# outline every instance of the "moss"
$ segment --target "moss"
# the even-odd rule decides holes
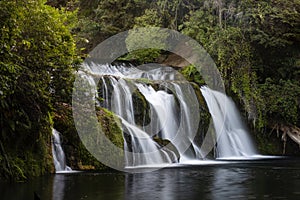
[[[132,93],[132,97],[134,108],[134,113],[135,123],[140,126],[144,126],[150,123],[151,119],[150,118],[150,106],[145,98],[139,91],[140,90],[136,90]]]
[[[139,83],[143,83],[149,85],[153,83],[154,82],[150,79],[144,78],[138,78],[140,79],[136,79],[135,82]]]
[[[60,132],[61,134],[62,145],[66,155],[67,163],[72,169],[82,169],[82,165],[89,165],[94,166],[95,169],[102,169],[107,167],[102,164],[95,158],[89,152],[82,143],[77,132],[73,119],[72,110],[71,105],[64,103],[58,103],[54,106],[56,107],[56,111],[54,114],[54,128]]]
[[[97,89],[98,95],[98,100],[101,106],[103,107],[107,107],[110,105],[106,105],[105,99],[103,98],[108,98],[108,102],[112,101],[111,100],[112,92],[114,91],[113,88],[112,83],[111,85],[110,77],[105,75],[105,76],[102,77],[103,80],[102,81],[98,81],[98,86],[97,84],[98,91]],[[105,87],[106,85],[107,89],[108,94],[105,94]]]
[[[199,107],[200,121],[199,128],[202,130],[199,132],[206,133],[209,127],[209,125],[211,117],[210,113],[205,100],[201,92],[200,88],[197,84],[193,83],[191,83],[192,87],[193,87],[197,98],[199,103]]]
[[[191,64],[191,65],[186,66],[184,67],[180,70],[179,71],[188,81],[196,83],[200,85],[204,85],[205,83],[205,82],[200,73],[195,66]]]
[[[112,112],[104,108],[100,107],[99,110],[98,112],[97,110],[98,121],[101,123],[102,129],[107,137],[108,137],[110,141],[118,147],[122,149],[124,149],[124,145],[123,134],[121,127],[121,123],[120,119],[115,116]]]
[[[101,170],[109,168],[103,164],[96,159],[86,148],[82,142],[78,134],[73,120],[72,109],[69,104],[62,103],[58,103],[56,106],[56,110],[54,120],[54,126],[62,135],[62,145],[64,149],[66,155],[67,163],[72,169],[87,170]],[[111,142],[120,148],[124,149],[124,142],[122,133],[121,124],[120,120],[111,112],[101,107],[97,107],[97,112],[98,120],[105,134]]]

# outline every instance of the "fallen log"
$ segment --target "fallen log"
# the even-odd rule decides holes
[[[300,148],[300,128],[296,126],[292,125],[290,125],[276,124],[275,126],[274,124],[273,131],[275,128],[277,132],[277,136],[279,136],[279,133],[281,130],[282,134],[281,138],[284,143],[283,152],[284,155],[285,153],[287,138],[287,136],[299,145]]]

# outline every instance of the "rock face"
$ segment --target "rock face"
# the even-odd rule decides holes
[[[181,57],[175,54],[171,54],[167,55],[164,55],[159,58],[158,59],[161,64],[163,64],[167,66],[171,66],[175,68],[182,68],[189,65],[190,63]]]
[[[180,56],[178,55],[185,55],[189,57],[187,59],[191,61],[196,61],[196,58],[192,57],[195,56],[192,52],[192,49],[187,47],[184,43],[179,43],[175,49],[174,48],[174,52],[177,52],[177,54],[173,53],[163,54],[157,59],[157,62],[162,64],[176,68],[182,68],[187,66],[191,64],[186,60]]]
[[[199,86],[188,81],[174,68],[158,65],[145,64],[137,67],[125,64],[111,65],[98,63],[97,60],[90,60],[85,67],[87,71],[99,80],[97,86],[101,106],[106,107],[122,118],[122,122],[126,146],[129,152],[156,152],[157,154],[152,159],[147,157],[139,158],[135,158],[133,154],[132,165],[160,164],[160,162],[174,162],[173,158],[178,157],[177,152],[182,157],[187,156],[191,158],[203,159],[199,148],[202,142],[203,135],[208,128],[209,113],[200,91]],[[170,152],[154,140],[154,136],[158,139],[171,141],[172,145],[166,145],[169,147],[173,145],[175,149],[169,157]],[[185,155],[186,149],[189,149],[189,155]],[[193,140],[197,134],[197,140]],[[138,163],[137,160],[143,160]],[[192,146],[184,146],[190,144]]]
[[[172,142],[172,138],[176,136],[176,133],[185,135],[184,139],[186,143],[190,142],[189,134],[193,132],[196,136],[189,150],[189,156],[201,158],[201,156],[198,148],[201,144],[209,125],[210,115],[198,85],[189,82],[184,79],[182,75],[172,68],[168,67],[161,67],[146,65],[139,68],[126,64],[121,64],[110,66],[98,66],[92,63],[89,63],[90,70],[89,74],[97,78],[98,82],[97,87],[97,95],[98,106],[96,106],[97,117],[104,133],[111,142],[116,146],[129,152],[141,151],[145,151],[149,148],[160,151],[162,155],[157,155],[150,159],[152,163],[161,162],[178,162],[181,156],[186,156],[182,150],[177,146],[181,141]],[[73,169],[90,170],[99,170],[106,167],[95,159],[87,150],[82,143],[78,135],[74,125],[71,106],[63,103],[56,104],[57,110],[55,114],[54,127],[63,134],[62,141],[67,160],[67,164]],[[159,131],[156,130],[156,123],[162,123],[171,114],[177,124],[173,127],[166,125]],[[87,141],[99,146],[98,153],[101,154],[103,145],[97,143],[97,135]],[[138,134],[143,134],[147,141],[140,140]],[[145,163],[141,162],[138,164],[147,164],[148,158],[144,157]],[[158,95],[157,98],[163,98],[160,100],[151,95]],[[168,111],[159,110],[162,109],[172,109]],[[147,97],[148,90],[152,90]],[[156,103],[163,105],[157,107]],[[156,160],[157,156],[162,158]],[[173,123],[172,120],[166,123]],[[111,155],[112,159],[115,155]]]
[[[71,106],[65,103],[61,103],[56,105],[57,107],[54,119],[55,128],[61,132],[62,138],[62,145],[65,152],[67,163],[72,169],[87,170],[100,170],[108,168],[101,163],[95,158],[89,152],[82,143],[79,137],[73,121],[72,110]],[[121,126],[119,121],[117,117],[109,111],[103,108],[98,108],[97,112],[98,119],[105,134],[110,140],[113,143],[120,148],[124,148],[124,143]]]

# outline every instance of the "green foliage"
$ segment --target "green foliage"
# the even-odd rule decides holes
[[[268,78],[265,83],[261,85],[262,94],[265,98],[265,103],[267,108],[266,113],[272,120],[273,123],[280,123],[284,122],[288,124],[292,124],[296,125],[298,121],[299,117],[299,104],[300,88],[299,83],[289,80],[285,81],[286,80],[280,80],[278,84],[270,78]]]
[[[146,9],[144,12],[144,14],[140,16],[135,18],[135,25],[141,27],[155,26],[158,27],[162,26],[163,23],[162,18],[159,17],[159,14],[157,10],[153,9]]]
[[[197,41],[206,48],[210,46],[208,45],[212,45],[215,43],[210,43],[209,38],[215,31],[214,29],[219,27],[214,27],[214,16],[211,15],[206,11],[202,9],[198,9],[200,10],[192,11],[187,15],[186,20],[180,27],[182,33],[191,37]]]
[[[139,64],[149,63],[153,63],[160,56],[162,51],[160,49],[164,48],[164,42],[166,38],[165,34],[162,33],[157,30],[159,32],[147,32],[149,31],[144,32],[138,31],[138,29],[130,31],[128,36],[126,39],[126,44],[129,51],[132,51],[120,59],[125,60],[133,61]],[[162,20],[159,16],[158,10],[150,9],[146,9],[143,15],[135,18],[135,28],[142,27],[160,27],[162,24]],[[140,48],[141,44],[153,43],[154,40],[157,49],[151,48],[145,48],[141,47]],[[140,47],[138,50],[132,50],[136,48],[136,47]],[[155,40],[152,39],[155,38]]]
[[[299,39],[300,31],[299,19],[300,4],[299,0],[278,0],[274,1],[264,0],[260,1],[252,0],[241,1],[231,0],[226,1],[206,0],[192,0],[168,1],[164,0],[146,1],[137,0],[129,2],[121,1],[104,1],[98,4],[98,20],[94,19],[98,28],[108,35],[134,27],[147,27],[151,26],[164,27],[178,30],[196,40],[205,48],[215,61],[224,80],[227,93],[233,97],[257,133],[264,132],[270,127],[275,119],[285,124],[292,124],[300,126],[299,113],[299,102],[298,91],[300,75]],[[157,57],[166,52],[155,49],[145,49],[134,51],[121,58],[125,60],[133,60],[139,63],[155,62]],[[133,31],[128,37],[126,42],[130,50],[146,41],[152,41],[150,36],[141,37]],[[191,65],[181,70],[187,79],[203,84],[202,80],[199,79]],[[134,6],[137,12],[132,11]],[[127,18],[127,22],[122,21]]]
[[[254,1],[250,0],[241,2],[231,1],[206,1],[199,9],[192,11],[187,15],[187,19],[181,26],[182,32],[194,38],[203,45],[214,59],[224,79],[227,91],[238,99],[247,115],[249,120],[252,120],[258,131],[272,123],[274,117],[283,123],[287,123],[300,124],[298,115],[299,111],[299,100],[297,101],[299,82],[299,37],[299,16],[300,1]],[[272,78],[272,84],[265,79]],[[288,92],[283,94],[283,91]]]
[[[229,1],[215,0],[180,0],[176,1],[158,0],[108,0],[104,1],[92,0],[36,0],[22,1],[0,0],[0,7],[0,148],[0,176],[15,176],[17,180],[51,171],[52,162],[49,154],[50,128],[53,124],[51,114],[53,110],[58,113],[61,102],[70,102],[74,78],[73,73],[80,61],[77,56],[77,52],[88,52],[105,39],[117,33],[138,27],[163,27],[178,30],[196,40],[205,48],[215,61],[224,80],[227,92],[236,100],[244,114],[253,125],[257,133],[263,132],[274,123],[292,124],[300,127],[300,82],[300,54],[299,50],[300,34],[300,0],[261,0]],[[140,64],[154,62],[165,52],[161,50],[170,36],[163,32],[158,31],[150,32],[133,29],[126,38],[126,45],[131,52],[120,59],[134,61]],[[194,66],[190,65],[180,70],[186,79],[202,85],[204,82]],[[74,143],[81,157],[85,157],[83,164],[92,165],[100,169],[102,165],[96,162],[79,143]],[[107,111],[102,111],[101,121],[108,125],[107,131],[117,131],[116,124],[107,122],[112,119]],[[55,118],[54,123],[59,124],[61,119],[68,133],[73,131],[70,119],[65,123],[62,118]],[[266,135],[260,134],[257,140],[263,145],[268,139]],[[155,44],[156,49],[141,45],[146,43]],[[122,140],[118,137],[112,139],[120,145]],[[276,149],[270,144],[264,149]],[[70,134],[66,138],[73,138]]]
[[[134,1],[122,0],[109,0],[105,1],[100,1],[96,10],[95,9],[96,16],[95,18],[97,22],[98,22],[102,32],[103,32],[110,36],[129,29],[132,27],[132,21],[134,18],[136,12],[139,12],[138,5]]]
[[[205,83],[205,82],[202,77],[200,73],[194,65],[189,65],[180,70],[180,73],[183,74],[183,75],[188,81],[197,83],[199,85],[204,85]]]
[[[140,15],[140,13],[144,10],[144,6],[148,3],[143,1],[121,0],[108,0],[104,1],[92,0],[80,0],[79,15],[79,24],[75,31],[80,39],[78,44],[81,49],[86,53],[90,51],[101,42],[111,36],[121,32],[126,31],[132,28],[134,24],[134,18]]]
[[[49,113],[52,109],[53,102],[58,101],[70,101],[70,97],[73,80],[73,74],[77,60],[75,42],[70,31],[74,24],[74,19],[76,19],[76,13],[67,12],[63,9],[59,10],[49,6],[45,5],[45,1],[12,1],[4,0],[0,2],[0,44],[1,48],[0,55],[0,91],[1,95],[0,100],[0,121],[1,131],[0,140],[3,145],[1,154],[6,154],[5,163],[11,172],[10,176],[16,179],[42,174],[46,171],[50,171],[51,162],[43,158],[48,158],[47,154],[51,153],[49,146],[51,128],[51,117]],[[21,162],[14,158],[18,157],[26,162]],[[18,174],[14,177],[13,175],[14,171]],[[28,153],[30,152],[40,152],[38,153]],[[26,157],[32,154],[32,157]]]
[[[279,0],[275,1],[261,1],[255,5],[252,0],[245,6],[248,12],[245,18],[249,25],[246,29],[246,34],[253,49],[252,53],[254,64],[251,71],[255,71],[257,75],[259,86],[258,90],[261,91],[261,97],[264,101],[261,109],[263,109],[267,123],[271,124],[276,123],[300,125],[299,116],[299,67],[299,39],[300,31],[299,27],[300,23],[299,14],[300,6],[300,2],[296,0],[288,1]],[[250,3],[251,7],[248,6]]]
[[[105,165],[99,162],[86,148],[79,137],[73,120],[72,109],[69,104],[61,103],[56,104],[57,109],[54,116],[54,121],[55,127],[62,135],[62,139],[63,143],[62,145],[67,156],[67,162],[70,167],[74,169],[88,170],[95,169],[95,170],[108,169]],[[121,127],[119,119],[111,112],[103,108],[98,108],[97,113],[98,119],[103,131],[113,144],[120,148],[124,148],[124,142],[123,140]],[[95,141],[95,138],[91,137],[90,140]]]
[[[258,1],[251,0],[246,2],[242,3],[242,5],[247,12],[246,14],[249,21],[250,37],[252,41],[257,43],[265,47],[284,47],[288,46],[297,41],[299,42],[299,23],[300,21],[299,16],[300,2],[297,0],[286,1],[282,0],[270,1]]]
[[[168,32],[157,27],[153,27],[150,29],[143,29],[135,28],[129,31],[128,35],[125,42],[128,50],[130,53],[126,55],[127,56],[121,59],[124,59],[133,60],[141,64],[146,63],[154,62],[156,58],[160,56],[162,50],[160,49],[166,49],[166,43],[167,39],[169,36]],[[152,47],[148,45],[152,45],[156,48],[150,48]]]
[[[150,49],[142,49],[134,51],[132,51],[129,53],[125,55],[118,59],[118,60],[122,61],[122,60],[126,61],[130,61],[138,64],[153,63],[154,63],[161,54],[161,50],[159,49],[154,49],[148,48]]]

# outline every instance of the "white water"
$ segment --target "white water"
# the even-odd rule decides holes
[[[182,134],[181,141],[191,145],[190,149],[183,154],[180,159],[181,162],[191,160],[198,159],[202,159],[204,158],[201,151],[200,152],[200,148],[196,143],[194,139],[195,136],[198,128],[199,122],[199,103],[197,98],[192,87],[189,83],[185,83],[184,85],[180,85],[173,83],[172,84],[174,85],[176,93],[180,102],[181,108],[180,110],[181,114],[181,119],[180,130]]]
[[[219,158],[232,158],[236,159],[242,157],[248,157],[256,155],[257,153],[251,138],[250,138],[248,133],[242,122],[238,111],[233,101],[229,97],[224,94],[220,92],[211,90],[207,87],[202,87],[201,90],[202,94],[204,97],[208,106],[209,110],[213,120],[214,126],[217,136],[217,153]]]
[[[103,64],[99,65],[97,62],[90,61],[84,65],[85,70],[90,73],[96,75],[106,76],[108,75],[121,78],[125,78],[136,79],[143,78],[153,80],[185,80],[185,79],[182,75],[172,68],[170,67],[164,66],[157,64],[150,64],[142,65],[138,67],[136,67],[130,64],[123,64],[125,63],[114,65]]]
[[[52,149],[53,159],[55,167],[56,172],[72,171],[72,169],[66,165],[66,160],[64,152],[62,148],[59,134],[60,134],[57,130],[53,129],[52,132]]]
[[[175,154],[167,149],[164,149],[159,146],[148,134],[135,126],[130,124],[124,120],[121,121],[126,128],[125,132],[129,133],[131,141],[131,151],[134,152],[133,157],[125,156],[127,160],[126,161],[126,166],[135,166],[152,165],[164,163],[173,163],[177,158]],[[128,152],[129,148],[126,143],[126,149],[125,153]]]
[[[152,86],[149,86],[141,84],[136,84],[139,90],[150,104],[151,118],[151,123],[147,126],[142,128],[147,131],[153,135],[155,134],[159,134],[159,137],[172,141],[174,139],[174,135],[178,130],[179,126],[178,125],[178,117],[175,109],[176,105],[174,96],[166,92],[161,90],[155,91]]]
[[[122,119],[123,131],[127,134],[129,134],[130,144],[127,142],[124,143],[125,153],[131,151],[134,153],[132,157],[126,155],[126,166],[138,166],[151,165],[165,163],[172,163],[178,160],[178,159],[174,152],[162,147],[154,141],[152,137],[160,130],[159,125],[157,120],[152,120],[151,123],[153,128],[146,132],[146,126],[140,127],[136,124],[135,120],[132,95],[132,91],[134,90],[133,85],[128,84],[126,80],[122,79],[118,79],[118,80],[111,76],[110,82],[114,89],[112,93],[111,100],[110,109]],[[170,98],[170,95],[165,92],[161,91],[161,101],[167,102],[165,98]],[[108,102],[108,98],[103,101]],[[102,87],[107,89],[107,86]],[[104,84],[106,82],[101,82]],[[172,125],[168,127],[173,127]],[[142,85],[139,86],[142,88]]]
[[[199,124],[199,103],[193,87],[186,81],[182,77],[178,72],[168,67],[146,66],[142,66],[138,68],[131,65],[102,65],[91,62],[85,64],[85,69],[90,74],[96,77],[100,77],[99,82],[103,100],[101,105],[109,109],[119,116],[122,122],[125,141],[124,147],[125,151],[126,167],[147,166],[155,166],[179,162],[185,164],[207,159],[202,154],[199,145],[199,141],[194,140]],[[212,117],[217,135],[217,154],[218,158],[245,158],[251,156],[258,154],[257,153],[246,130],[243,125],[233,102],[224,94],[211,90],[204,86],[201,91],[205,99]],[[136,112],[143,112],[139,108],[135,108],[133,94],[137,89],[141,95],[143,95],[149,106],[149,110],[150,122],[144,119],[143,124],[137,124]],[[175,150],[167,147],[163,147],[153,139],[156,137],[170,141],[179,154],[180,160],[179,160]],[[145,78],[159,81],[159,88],[155,89],[151,86],[137,80],[141,78]],[[95,83],[91,79],[89,83]]]
[[[198,101],[190,85],[186,83],[184,84],[173,83],[170,85],[168,85],[176,95],[177,99],[179,103],[179,110],[175,110],[178,106],[176,104],[174,95],[161,90],[155,91],[152,86],[149,86],[141,84],[137,84],[139,91],[143,94],[146,99],[151,105],[152,117],[151,115],[150,133],[158,133],[159,137],[163,139],[167,139],[173,143],[177,149],[180,155],[180,163],[184,160],[197,159],[203,159],[202,154],[199,147],[195,144],[194,140],[197,123],[199,119],[198,113],[195,114],[193,111],[193,106],[189,106],[191,105],[198,106]],[[188,152],[186,146],[191,145]],[[188,91],[188,95],[183,93]]]

